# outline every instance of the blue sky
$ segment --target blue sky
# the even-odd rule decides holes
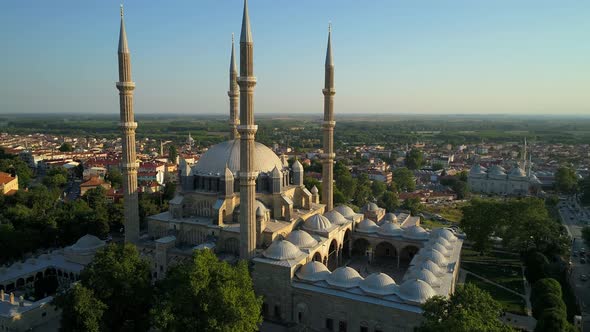
[[[336,113],[465,113],[590,114],[590,1],[498,0],[424,0],[420,1],[378,0],[249,0],[249,7],[255,46],[255,74],[258,79],[255,95],[255,113],[322,113],[323,70],[328,22],[333,22],[333,46],[336,69]],[[100,0],[5,0],[0,6],[0,38],[3,44],[0,59],[0,113],[33,112],[118,113],[116,52],[119,24],[119,2]],[[137,114],[159,113],[228,114],[227,98],[229,55],[232,31],[239,38],[242,10],[242,0],[192,0],[166,1],[126,0],[125,5],[126,24],[136,86],[135,110]]]

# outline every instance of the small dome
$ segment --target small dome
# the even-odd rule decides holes
[[[478,164],[476,164],[470,169],[469,174],[472,175],[481,175],[485,174],[485,170]]]
[[[415,239],[419,240],[426,239],[429,237],[428,232],[422,228],[423,227],[416,225],[414,225],[404,229],[403,237],[410,239]]]
[[[380,228],[372,220],[368,219],[365,219],[359,223],[356,227],[356,231],[358,232],[367,233],[374,233]]]
[[[322,231],[330,229],[332,226],[331,222],[325,217],[319,214],[314,214],[305,221],[303,227],[308,230],[317,231]]]
[[[265,257],[276,260],[287,260],[294,259],[298,257],[303,254],[295,245],[290,242],[286,240],[279,240],[274,242],[262,253]]]
[[[298,159],[297,159],[293,162],[292,167],[293,171],[295,172],[300,171],[298,172],[303,172],[303,167],[301,163],[300,163]]]
[[[436,242],[432,243],[429,243],[427,247],[429,249],[433,249],[439,252],[445,256],[446,257],[450,257],[450,253],[448,249],[441,244]]]
[[[260,206],[258,208],[257,206],[256,213],[256,217],[264,217],[265,215],[265,210],[264,212]]]
[[[318,188],[314,185],[311,190],[311,193],[314,194],[318,194],[319,192]]]
[[[507,175],[506,174],[500,166],[496,165],[493,166],[489,168],[488,174],[491,176],[499,177],[503,177]]]
[[[438,287],[441,285],[441,281],[434,273],[429,270],[425,269],[420,269],[419,271],[412,273],[413,278],[421,280],[426,282],[432,287]]]
[[[373,273],[359,283],[359,286],[364,292],[375,295],[387,295],[394,294],[397,289],[397,286],[394,280],[389,276],[383,273]]]
[[[329,221],[333,224],[341,225],[349,222],[342,214],[335,210],[331,210],[331,211],[324,213],[324,217],[328,218]]]
[[[446,259],[442,253],[434,249],[423,248],[420,254],[420,260],[422,261],[429,260],[433,262],[439,266],[440,267],[445,267],[448,263]]]
[[[453,248],[453,245],[448,241],[442,237],[438,237],[437,239],[436,237],[435,243],[441,244],[443,246],[449,250]]]
[[[383,220],[387,222],[397,223],[398,221],[398,220],[397,216],[393,213],[388,213],[384,216]]]
[[[455,242],[457,238],[456,237],[449,229],[443,228],[439,228],[434,230],[433,229],[431,236],[433,238],[441,238],[451,243]]]
[[[327,267],[323,264],[319,262],[315,261],[311,261],[302,266],[295,274],[300,279],[312,282],[320,281],[321,280],[326,280],[330,276],[330,272]]]
[[[286,238],[286,240],[290,242],[296,246],[300,248],[309,248],[313,247],[319,243],[308,233],[302,230],[293,230]]]
[[[377,211],[379,208],[376,203],[370,202],[362,209],[365,211]]]
[[[334,210],[335,210],[341,214],[346,218],[350,218],[354,217],[356,213],[349,207],[345,205],[340,205],[334,208]]]
[[[399,225],[395,223],[386,223],[379,227],[378,232],[379,234],[387,236],[397,236],[401,235],[403,231]]]
[[[521,168],[517,166],[512,169],[509,174],[512,177],[526,177],[526,172]]]
[[[424,260],[420,266],[419,267],[419,268],[424,269],[426,269],[430,271],[437,276],[440,276],[444,274],[444,271],[435,263],[430,260]]]
[[[105,242],[101,240],[97,237],[93,235],[87,234],[86,234],[78,240],[75,244],[71,246],[72,249],[79,250],[88,250],[93,249],[104,246]]]
[[[341,288],[349,288],[356,287],[363,279],[355,269],[348,267],[341,267],[334,270],[327,279],[327,283],[333,286]]]
[[[28,264],[32,265],[36,265],[37,261],[35,258],[31,258],[27,259],[25,263]]]
[[[399,296],[403,299],[407,301],[420,303],[424,303],[430,298],[436,295],[436,293],[429,284],[421,280],[414,279],[404,282],[400,287]]]

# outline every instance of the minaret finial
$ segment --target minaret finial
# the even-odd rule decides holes
[[[120,14],[122,18],[124,15],[124,7],[122,3],[120,5]]]
[[[129,51],[126,34],[124,21],[124,17],[123,4],[121,4],[120,7],[121,23],[120,30],[119,43],[119,47],[118,52],[121,53],[129,53]]]
[[[328,28],[328,38],[327,49],[325,65],[328,66],[334,66],[332,54],[331,39],[332,25],[330,21]]]
[[[253,41],[250,24],[249,19],[248,7],[248,3],[247,0],[244,0],[244,6],[242,24],[240,40],[240,42],[250,43],[253,42]]]

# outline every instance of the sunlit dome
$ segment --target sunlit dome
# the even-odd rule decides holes
[[[386,223],[379,227],[378,232],[379,234],[387,236],[397,236],[401,235],[403,231],[400,226],[396,223]]]
[[[369,219],[365,219],[358,223],[359,224],[355,227],[357,232],[368,233],[376,233],[379,228],[380,227],[376,225],[376,223]]]
[[[210,147],[209,150],[202,155],[196,165],[193,166],[193,172],[196,174],[224,174],[226,165],[235,176],[238,172],[240,167],[240,140],[236,139],[223,142]],[[253,158],[254,167],[253,171],[260,172],[271,172],[276,166],[279,170],[284,167],[279,157],[270,149],[261,143],[255,142],[254,154],[257,158]]]
[[[499,166],[497,165],[491,166],[488,172],[489,176],[502,177],[506,176],[506,174],[503,169]]]
[[[523,178],[527,176],[525,171],[521,168],[519,166],[515,166],[517,167],[512,168],[509,174],[510,178],[511,177]]]
[[[67,248],[70,250],[77,251],[83,251],[94,250],[102,247],[105,246],[105,242],[101,240],[97,237],[93,235],[87,234],[82,237],[73,245]]]
[[[388,295],[393,294],[397,291],[397,286],[395,282],[391,277],[386,274],[382,273],[373,273],[359,283],[359,286],[364,292],[375,295]]]
[[[431,233],[431,237],[434,238],[441,238],[451,243],[455,242],[457,238],[453,233],[453,232],[448,229],[444,228],[440,228],[433,230]]]
[[[332,210],[323,214],[332,224],[340,225],[345,224],[349,222],[342,214],[335,210]]]
[[[379,209],[378,205],[372,202],[371,202],[364,206],[364,211],[377,211]]]
[[[272,243],[263,253],[264,257],[275,260],[288,260],[297,258],[303,254],[295,245],[290,242],[286,240],[277,240]]]
[[[315,231],[322,231],[329,230],[332,226],[331,222],[325,217],[319,214],[315,214],[310,217],[304,222],[303,227],[308,230]]]
[[[302,230],[294,230],[287,236],[286,240],[292,243],[296,246],[300,248],[311,248],[317,245],[318,243],[310,234]]]
[[[296,273],[296,276],[300,279],[312,282],[320,281],[321,280],[326,280],[330,276],[330,272],[327,267],[323,264],[319,262],[315,261],[311,261],[302,266]]]
[[[356,213],[349,207],[345,205],[340,205],[334,208],[334,209],[345,217],[347,218],[351,218],[355,216]]]
[[[483,175],[485,174],[485,170],[478,164],[476,164],[470,169],[469,174],[472,175]]]
[[[415,239],[420,240],[427,239],[429,236],[428,232],[423,228],[422,227],[417,225],[414,225],[407,228],[405,228],[403,233],[403,237],[410,239]]]
[[[393,213],[388,213],[384,216],[383,221],[387,222],[391,222],[396,223],[398,222],[398,220],[397,216]]]
[[[443,246],[449,250],[451,250],[453,247],[453,245],[448,241],[442,237],[438,237],[437,239],[436,237],[435,243],[441,244]]]
[[[400,286],[399,296],[403,299],[407,301],[419,303],[424,303],[430,298],[436,295],[436,293],[428,283],[424,281],[416,279],[412,279],[405,282]]]
[[[449,257],[450,255],[450,253],[448,249],[441,244],[437,242],[433,242],[435,243],[429,243],[426,248],[431,249],[433,249],[439,252],[445,256],[445,257]]]
[[[445,267],[448,263],[447,259],[446,259],[442,253],[436,250],[432,249],[425,248],[421,250],[420,255],[420,260],[422,261],[429,260],[441,267]]]
[[[333,286],[341,288],[350,288],[358,286],[363,279],[355,269],[348,267],[341,267],[334,270],[327,279],[327,283]]]
[[[421,268],[426,269],[430,271],[437,276],[440,276],[444,274],[445,272],[444,270],[435,263],[430,260],[424,260],[419,267],[418,267],[415,269]]]
[[[427,269],[421,268],[421,269],[413,271],[408,279],[418,279],[426,282],[432,287],[440,287],[440,286],[442,282],[441,281],[434,273]]]

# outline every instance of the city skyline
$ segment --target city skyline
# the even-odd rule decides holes
[[[558,9],[546,2],[523,1],[515,5],[505,1],[486,4],[474,4],[464,1],[442,4],[407,4],[376,1],[369,4],[347,1],[314,3],[307,1],[292,3],[253,1],[250,5],[253,18],[253,34],[257,41],[255,69],[259,80],[256,96],[257,114],[277,114],[308,113],[321,115],[324,52],[328,21],[334,25],[333,42],[339,97],[336,103],[339,114],[392,113],[439,114],[443,113],[558,114],[585,114],[588,104],[583,89],[589,82],[590,67],[581,60],[590,56],[590,47],[580,42],[589,24],[583,18],[590,6],[581,2],[570,2]],[[16,3],[6,5],[0,17],[11,29],[2,29],[8,49],[17,50],[8,54],[0,69],[8,79],[0,83],[0,113],[88,113],[117,114],[117,99],[112,97],[112,82],[116,81],[116,23],[119,18],[117,2],[97,3],[94,7],[69,1],[50,5],[38,1],[33,9]],[[226,96],[232,31],[239,35],[240,1],[190,3],[185,1],[155,6],[127,0],[125,7],[137,89],[136,109],[138,114],[227,114]]]

